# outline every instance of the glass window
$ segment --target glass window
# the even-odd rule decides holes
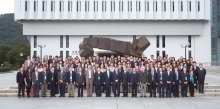
[[[36,11],[36,1],[34,1],[34,11]]]
[[[198,11],[200,11],[200,1],[198,1]]]
[[[191,0],[189,3],[189,11],[191,11]]]
[[[27,1],[25,1],[25,11],[27,11]]]
[[[183,2],[181,0],[181,11],[183,11]]]
[[[70,56],[69,55],[69,51],[66,51],[66,57]]]
[[[191,52],[191,50],[189,50],[188,53],[188,59],[190,59],[192,57]]]
[[[42,11],[44,11],[44,1],[42,1]]]
[[[216,53],[212,53],[212,61],[217,61],[217,54]]]
[[[164,11],[166,11],[166,1],[164,1]]]
[[[212,37],[211,40],[211,48],[217,48],[217,37]]]
[[[37,48],[37,36],[34,36],[34,48]]]
[[[66,48],[69,48],[69,36],[66,36]]]
[[[188,47],[191,48],[191,36],[188,36],[188,40],[189,44]]]
[[[60,57],[63,57],[63,51],[60,51]]]
[[[63,48],[63,36],[60,36],[60,48]]]
[[[165,57],[165,53],[166,55],[165,51],[162,51],[162,56]]]
[[[156,47],[159,48],[159,36],[156,36]]]
[[[211,32],[212,37],[217,37],[217,36],[216,32]]]
[[[37,51],[34,51],[34,56],[32,57],[37,57]]]
[[[162,36],[162,47],[165,48],[165,36]]]
[[[217,49],[216,48],[212,48],[211,52],[214,53],[218,52],[217,51]]]
[[[173,2],[173,12],[174,10],[174,0]]]
[[[161,54],[160,53],[159,51],[156,51],[156,55],[157,57]]]

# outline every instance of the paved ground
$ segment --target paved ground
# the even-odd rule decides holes
[[[123,97],[117,98],[103,98],[105,97],[99,98],[94,97],[92,98],[67,98],[69,97],[63,98],[58,98],[60,97],[52,98],[48,98],[50,97],[44,98],[22,98],[20,99],[16,97],[3,97],[1,98],[0,99],[0,109],[38,109],[45,108],[50,109],[71,109],[69,108],[78,109],[106,109],[104,108],[113,109],[149,109],[153,108],[154,109],[174,109],[172,108],[179,109],[208,109],[206,108],[213,109],[219,109],[220,107],[220,97],[209,97],[179,98],[165,98],[161,99],[157,98],[121,98]],[[2,89],[11,86],[16,85],[15,79],[16,73],[15,71],[14,73],[0,74],[0,84],[1,82],[0,89]],[[220,85],[220,73],[214,73],[218,71],[207,71],[206,80],[206,82],[213,84]]]

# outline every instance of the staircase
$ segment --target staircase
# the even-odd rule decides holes
[[[204,88],[204,93],[206,94],[199,94],[197,89],[196,91],[195,89],[195,93],[194,95],[195,97],[208,96],[220,96],[220,86],[207,83],[205,83]],[[18,91],[18,87],[16,86],[13,86],[3,89],[0,90],[0,97],[17,97],[18,93],[17,95]],[[77,89],[75,89],[74,91],[74,95],[76,98],[78,94],[77,93]],[[83,94],[85,98],[87,96],[87,92],[85,89]],[[50,91],[48,89],[47,93],[47,97],[51,96],[50,95]],[[102,97],[105,97],[105,93],[102,93]],[[94,92],[93,95],[94,98],[96,96]],[[131,97],[131,95],[129,92],[128,96]],[[68,97],[68,93],[66,93],[66,97]],[[189,92],[189,90],[187,95],[190,96]],[[56,94],[57,98],[59,95],[60,94]],[[149,93],[147,93],[148,98],[149,97]],[[113,96],[113,93],[111,93],[111,96]],[[140,95],[141,94],[138,94],[138,98]],[[158,92],[157,95],[155,96],[158,96]],[[26,90],[25,93],[26,95]],[[122,97],[122,92],[121,95]]]

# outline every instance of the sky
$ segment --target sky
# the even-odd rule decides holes
[[[0,0],[0,14],[10,13],[14,13],[14,0]]]

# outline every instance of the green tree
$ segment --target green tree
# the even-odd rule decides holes
[[[9,61],[12,65],[16,65],[14,64],[18,65],[15,67],[20,67],[22,63],[26,60],[26,57],[30,55],[30,46],[22,43],[20,44],[19,44],[9,51],[8,52],[6,55],[6,57],[7,61]],[[23,53],[23,55],[21,58],[20,53]]]
[[[6,59],[6,53],[7,55],[8,51],[10,51],[12,48],[8,46],[3,46],[5,47],[0,48],[0,64],[2,64],[6,61],[5,57]]]

